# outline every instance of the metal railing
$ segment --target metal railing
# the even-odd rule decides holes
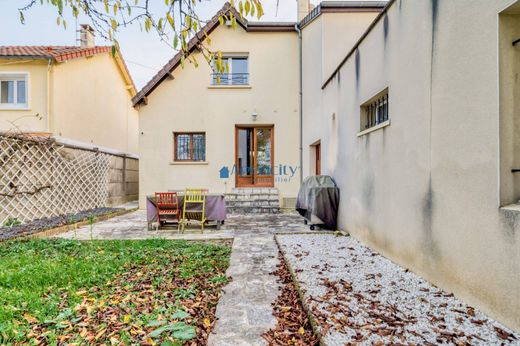
[[[213,73],[211,76],[212,85],[249,85],[249,73]]]
[[[367,129],[377,125],[386,121],[389,119],[389,109],[388,94],[385,94],[380,97],[364,107],[365,108],[366,120],[365,128]]]

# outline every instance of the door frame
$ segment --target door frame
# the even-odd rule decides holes
[[[235,124],[235,155],[234,153],[235,161],[235,187],[274,187],[274,148],[275,144],[274,135],[274,124]],[[253,158],[253,167],[252,182],[250,183],[244,182],[240,180],[240,176],[238,170],[238,134],[240,129],[253,129],[253,147],[254,151]],[[271,175],[262,175],[262,181],[258,182],[255,182],[257,167],[257,148],[256,129],[271,129]]]

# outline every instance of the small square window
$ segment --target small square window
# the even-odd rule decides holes
[[[202,162],[206,160],[206,152],[205,133],[174,133],[174,161],[202,161]]]
[[[0,108],[6,109],[27,108],[28,106],[28,89],[27,85],[28,81],[28,74],[6,73],[0,73]]]

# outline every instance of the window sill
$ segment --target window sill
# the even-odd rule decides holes
[[[499,208],[501,211],[505,211],[516,212],[520,213],[520,204],[509,204],[511,205],[506,205]]]
[[[173,161],[168,164],[173,165],[207,165],[210,163],[206,161]]]
[[[370,133],[378,130],[385,127],[390,125],[390,119],[377,125],[362,131],[357,133],[358,138],[359,137]]]
[[[24,107],[6,106],[0,106],[0,111],[29,111],[32,109],[29,107]]]
[[[251,89],[251,85],[211,85],[207,87],[209,88],[207,89]]]

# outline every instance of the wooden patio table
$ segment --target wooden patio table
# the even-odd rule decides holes
[[[205,212],[206,220],[209,222],[215,222],[218,230],[224,222],[227,214],[224,194],[209,193],[206,195]],[[155,196],[151,195],[146,197],[147,221],[148,229],[151,229],[151,225],[155,222],[157,222],[157,210],[155,202]],[[177,192],[177,195],[179,203],[179,208],[182,212],[182,208],[184,201],[183,191],[175,191],[171,190],[168,192]],[[195,206],[193,207],[202,210],[202,205]]]

